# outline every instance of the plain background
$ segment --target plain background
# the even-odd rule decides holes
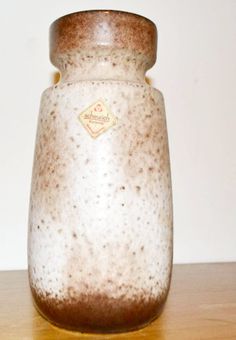
[[[0,118],[0,269],[22,269],[27,267],[27,225],[28,205],[37,117],[41,92],[52,83],[55,70],[48,60],[48,29],[52,21],[65,14],[79,10],[103,8],[131,11],[148,17],[157,24],[159,33],[157,64],[147,73],[154,85],[164,93],[166,105],[173,183],[175,237],[174,262],[198,262],[229,261],[236,260],[236,152],[236,1],[232,0],[155,0],[135,1],[130,0],[98,1],[53,0],[47,1],[9,0],[0,4],[0,58],[1,64],[0,101],[1,105]]]

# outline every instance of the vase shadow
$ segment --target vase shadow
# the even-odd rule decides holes
[[[60,80],[60,72],[56,71],[55,71],[51,73],[50,80],[51,85],[56,85]]]

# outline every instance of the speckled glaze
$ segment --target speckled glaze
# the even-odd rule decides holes
[[[172,264],[172,201],[168,143],[163,98],[161,93],[145,82],[145,71],[155,63],[157,34],[155,25],[147,19],[134,14],[116,11],[88,11],[67,15],[55,21],[51,27],[51,60],[61,71],[61,81],[44,92],[41,100],[33,172],[29,219],[28,259],[29,265],[29,280],[35,304],[40,313],[54,324],[68,329],[90,332],[121,332],[140,328],[158,316],[162,309],[169,290]],[[117,119],[117,123],[95,139],[91,137],[78,119],[80,113],[98,100],[102,100]]]

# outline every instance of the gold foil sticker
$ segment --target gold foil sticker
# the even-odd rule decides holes
[[[97,138],[100,135],[106,131],[111,127],[116,124],[116,118],[102,100],[98,100],[93,104],[87,108],[87,109],[80,113],[79,118],[80,121],[84,127],[93,138]]]

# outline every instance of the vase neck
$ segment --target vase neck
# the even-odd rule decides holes
[[[144,82],[146,70],[150,68],[154,65],[156,58],[157,32],[155,24],[146,18],[132,13],[118,11],[104,10],[97,10],[73,13],[62,17],[53,22],[50,28],[50,58],[52,63],[61,71],[61,82],[71,81],[90,80],[120,80]]]
[[[120,80],[140,82],[145,82],[145,74],[149,66],[149,60],[143,55],[132,51],[108,49],[94,49],[90,51],[82,51],[60,55],[54,59],[54,63],[59,69],[61,73],[61,82],[88,80]]]

